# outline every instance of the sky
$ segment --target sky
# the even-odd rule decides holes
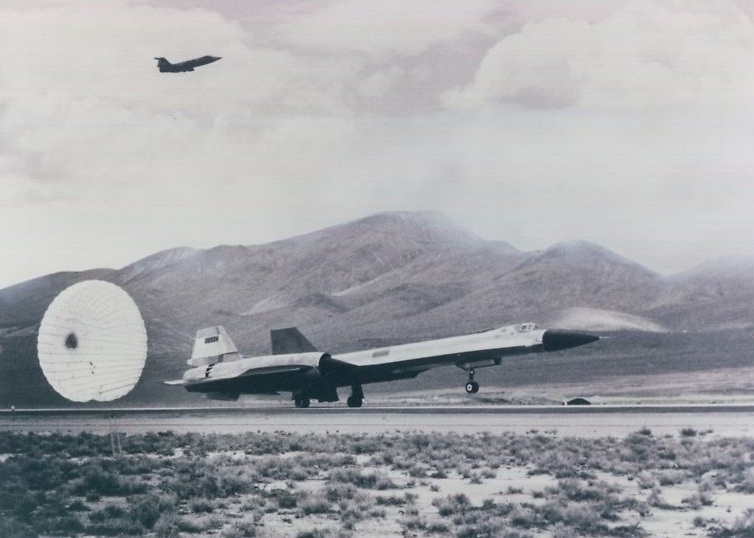
[[[528,252],[573,239],[592,241],[662,274],[678,273],[710,259],[735,254],[754,255],[754,3],[747,1],[605,0],[411,0],[292,0],[160,1],[2,0],[0,8],[0,288],[53,272],[124,266],[156,252],[175,247],[209,248],[221,244],[255,245],[295,236],[385,211],[438,210],[484,239],[501,240]],[[223,59],[189,73],[159,73],[154,57],[178,61],[209,54]]]

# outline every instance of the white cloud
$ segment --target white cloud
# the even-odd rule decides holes
[[[562,16],[525,24],[520,32],[503,38],[487,52],[472,83],[445,96],[448,106],[475,107],[507,102],[537,108],[555,108],[567,106],[590,106],[611,109],[675,106],[752,106],[754,91],[754,75],[749,67],[754,59],[754,28],[746,14],[729,9],[688,9],[685,4],[629,3],[626,7],[601,20],[590,22]]]
[[[318,7],[277,27],[274,35],[286,43],[309,50],[338,55],[361,54],[383,58],[390,55],[417,55],[438,43],[455,40],[470,32],[486,30],[482,19],[497,3],[491,0],[476,0],[460,3],[454,0],[419,0],[408,2],[400,0],[384,0],[380,2],[349,1],[325,2]]]

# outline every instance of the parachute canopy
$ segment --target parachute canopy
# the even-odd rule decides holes
[[[105,281],[89,280],[68,287],[55,298],[46,310],[39,329],[37,348],[41,368],[50,385],[62,396],[75,402],[102,401],[111,401],[126,395],[132,390],[138,381],[145,364],[147,352],[147,337],[144,322],[137,306],[128,293],[116,285]]]

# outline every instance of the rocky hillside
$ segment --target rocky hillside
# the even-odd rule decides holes
[[[100,278],[123,286],[137,302],[147,323],[150,356],[144,377],[130,401],[168,402],[177,392],[160,385],[158,380],[180,376],[197,328],[218,324],[225,325],[241,350],[249,354],[269,351],[269,329],[296,325],[321,348],[333,352],[462,333],[523,321],[600,331],[691,332],[742,331],[750,336],[754,321],[754,262],[743,260],[714,262],[675,277],[663,277],[600,246],[580,241],[559,244],[540,252],[521,252],[507,243],[480,239],[439,213],[385,213],[282,241],[258,246],[219,246],[208,250],[178,249],[160,252],[119,270],[107,269],[49,275],[0,291],[0,405],[27,400],[32,393],[36,402],[60,403],[44,381],[35,358],[36,331],[47,304],[64,288],[83,279]]]

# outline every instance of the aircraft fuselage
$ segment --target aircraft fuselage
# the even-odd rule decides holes
[[[230,355],[233,360],[203,363],[187,371],[182,383],[188,391],[206,393],[211,396],[236,397],[241,394],[268,394],[280,392],[292,392],[299,406],[307,407],[309,397],[329,402],[338,400],[337,388],[350,386],[353,392],[348,404],[357,407],[361,405],[361,385],[366,384],[412,378],[429,369],[453,364],[468,372],[467,392],[476,393],[479,387],[474,378],[474,368],[499,365],[506,356],[564,349],[595,341],[597,337],[581,333],[565,332],[540,329],[533,323],[525,323],[478,333],[340,354],[335,355],[314,351],[242,358],[236,353]]]

